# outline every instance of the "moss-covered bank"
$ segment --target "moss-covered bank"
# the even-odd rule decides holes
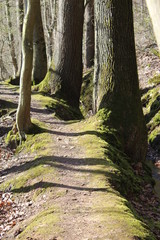
[[[142,100],[143,108],[147,125],[148,133],[148,140],[152,147],[156,150],[160,151],[160,84],[160,77],[158,76],[153,77],[155,78],[150,79],[150,81],[149,81],[151,85],[142,96]]]
[[[98,182],[99,187],[106,190],[107,193],[102,197],[100,196],[95,199],[95,203],[93,207],[93,211],[97,211],[103,208],[103,213],[101,216],[101,221],[106,225],[104,231],[105,232],[107,228],[107,237],[111,239],[156,239],[149,229],[150,222],[150,218],[144,220],[137,214],[129,200],[129,197],[138,195],[141,190],[143,185],[152,182],[151,172],[146,165],[142,166],[148,171],[143,170],[143,176],[136,173],[133,164],[132,167],[129,158],[121,151],[121,146],[115,130],[107,128],[103,121],[109,116],[105,110],[101,110],[97,115],[83,122],[74,124],[74,128],[78,128],[82,131],[79,137],[79,144],[86,147],[86,165],[91,166],[94,173],[91,183],[92,188]],[[118,230],[120,234],[116,234]]]

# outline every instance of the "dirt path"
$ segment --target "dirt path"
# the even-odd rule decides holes
[[[30,201],[31,197],[30,193],[19,195],[17,201],[23,206],[22,210],[27,218],[31,217],[36,213],[38,213],[46,202],[50,205],[54,204],[57,210],[55,214],[58,215],[59,221],[55,225],[55,236],[53,236],[54,229],[52,232],[53,238],[47,236],[43,239],[55,239],[59,240],[62,239],[66,240],[99,239],[118,239],[118,232],[114,231],[114,238],[112,237],[113,233],[106,228],[107,223],[103,221],[105,210],[105,206],[103,206],[102,199],[107,201],[110,196],[106,194],[107,190],[105,186],[105,178],[103,179],[100,174],[94,181],[95,165],[91,165],[89,167],[85,161],[85,150],[82,146],[80,147],[77,143],[79,136],[78,129],[74,129],[72,124],[67,124],[66,122],[53,119],[52,115],[50,114],[37,103],[32,101],[32,108],[31,115],[35,118],[45,123],[50,135],[51,141],[53,142],[51,159],[56,170],[56,176],[50,184],[55,189],[56,193],[45,194],[43,195],[38,204],[33,202],[31,203],[31,207],[24,207],[25,203]],[[23,153],[16,157],[11,154],[9,159],[6,160],[6,164],[1,165],[1,169],[7,169],[4,173],[8,178],[14,175],[15,171],[11,171],[8,169],[16,169],[17,165],[22,166],[26,164],[26,162],[33,160],[34,156],[27,154],[26,156]],[[1,99],[17,102],[18,98],[17,94],[6,88],[2,85],[0,85]],[[16,239],[13,236],[19,227],[18,225],[9,235],[5,235],[5,239]],[[36,237],[32,236],[34,238],[26,238],[29,239],[37,239],[37,234]],[[99,180],[102,182],[100,187]],[[111,225],[108,223],[109,229]],[[4,182],[4,175],[2,180]],[[96,207],[98,203],[98,208]]]
[[[4,235],[0,239],[7,240],[17,239],[24,240],[95,240],[140,239],[135,237],[145,230],[134,217],[127,205],[126,200],[110,187],[106,180],[106,174],[104,161],[101,157],[101,149],[99,154],[99,149],[95,150],[94,158],[92,152],[88,156],[84,138],[88,136],[90,142],[94,141],[94,135],[91,130],[85,131],[83,123],[72,123],[58,120],[54,118],[52,114],[45,109],[37,101],[32,101],[31,113],[32,117],[44,123],[47,131],[48,145],[44,147],[44,151],[40,156],[38,152],[31,153],[23,151],[19,155],[15,155],[7,149],[6,156],[0,162],[0,183],[8,179],[12,178],[18,181],[18,176],[23,181],[29,170],[31,172],[27,184],[23,185],[19,188],[12,191],[12,183],[10,192],[19,193],[14,195],[17,211],[20,213],[17,216],[16,225],[4,231]],[[12,90],[0,84],[1,99],[17,102],[18,98],[18,94]],[[42,163],[45,172],[47,168],[49,173],[39,175],[32,179],[32,177],[35,173],[32,169],[35,165],[39,167]],[[15,118],[15,114],[10,118],[4,119],[0,124],[2,128],[7,124],[8,128],[12,125]],[[1,139],[1,147],[5,149],[3,137]],[[96,148],[96,145],[91,145]],[[96,158],[98,155],[98,162]]]

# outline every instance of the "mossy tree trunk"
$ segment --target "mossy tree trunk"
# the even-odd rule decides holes
[[[34,29],[33,46],[33,77],[32,75],[35,84],[37,84],[41,82],[44,78],[47,72],[47,62],[46,47],[44,35],[43,25],[42,22],[41,11],[40,0],[37,1],[37,6],[35,10],[36,12],[36,20]]]
[[[152,22],[155,35],[159,49],[160,51],[160,32],[159,28],[160,24],[160,1],[158,0],[146,0],[147,5],[149,12]]]
[[[94,87],[94,111],[96,112],[104,107],[110,114],[107,124],[111,127],[117,130],[120,137],[124,152],[134,161],[143,161],[146,155],[147,145],[147,137],[144,119],[142,111],[139,89],[136,60],[133,24],[132,1],[128,0],[95,0],[95,29],[96,27],[95,52],[96,55],[95,60]]]
[[[84,67],[87,68],[91,68],[94,64],[94,0],[86,0],[85,13],[85,28],[86,26],[85,33],[85,52]]]
[[[69,104],[75,107],[79,107],[79,102],[80,94],[82,79],[82,40],[83,30],[84,8],[84,0],[59,0],[58,5],[58,16],[56,40],[58,49],[56,50],[54,63],[55,69],[53,69],[54,73],[54,79],[52,83],[52,93],[68,101]]]
[[[24,138],[24,134],[28,131],[32,124],[31,125],[30,113],[31,93],[31,78],[32,72],[33,52],[33,32],[36,19],[36,10],[38,6],[39,2],[39,0],[29,0],[28,2],[26,15],[25,15],[23,27],[23,38],[22,47],[23,61],[20,79],[20,94],[18,107],[17,111],[16,122],[18,130],[22,139]]]

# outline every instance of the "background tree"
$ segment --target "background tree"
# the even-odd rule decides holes
[[[34,28],[33,45],[33,76],[32,76],[35,83],[36,84],[40,83],[44,78],[47,72],[47,60],[46,49],[46,45],[44,35],[43,26],[42,22],[41,11],[40,0],[37,1],[36,16],[36,20]]]
[[[57,21],[57,8],[58,10],[57,4],[58,6],[57,0],[48,0],[50,1],[43,0],[43,19],[44,27],[46,38],[46,43],[48,63],[48,66],[52,65],[51,64],[53,53],[53,49],[55,41]]]
[[[11,17],[10,6],[9,0],[6,0],[5,4],[6,10],[6,17],[8,25],[8,43],[10,50],[10,52],[12,60],[14,73],[14,76],[15,78],[18,72],[18,65],[16,53],[15,46],[15,41],[13,31],[12,21]]]
[[[34,10],[38,8],[39,0],[28,0],[27,12],[24,19],[23,30],[23,38],[22,47],[23,61],[20,79],[20,94],[18,107],[17,111],[16,122],[19,133],[22,140],[25,139],[25,134],[29,129],[31,126],[30,112],[31,94],[31,78],[32,72],[33,52],[33,33],[36,20],[36,12],[38,12]]]
[[[94,64],[94,0],[86,0],[85,11],[85,51],[84,56],[85,54],[84,62],[84,66],[85,68],[89,68],[93,66]]]
[[[24,9],[23,0],[17,0],[17,23],[19,35],[18,37],[19,39],[19,58],[18,71],[17,75],[20,76],[21,67],[22,63],[22,50],[21,52],[22,48],[22,35],[23,25],[24,13]]]
[[[139,89],[136,60],[133,25],[132,1],[128,0],[121,0],[117,1],[113,0],[104,0],[106,1],[96,0],[95,3],[95,27],[96,31],[95,48],[95,63],[94,86],[94,111],[96,112],[100,109],[105,108],[110,114],[109,118],[106,124],[115,129],[116,129],[120,137],[124,152],[134,161],[141,161],[145,159],[147,147],[147,137],[141,103]]]
[[[160,32],[159,28],[160,20],[160,1],[158,0],[146,0],[147,5],[152,22],[154,31],[154,32],[157,42],[159,49],[160,51]]]
[[[83,30],[84,8],[84,0],[59,0],[58,5],[58,10],[57,31],[56,40],[57,44],[56,48],[55,58],[53,61],[53,65],[56,68],[53,68],[54,76],[54,80],[52,83],[52,93],[56,94],[56,95],[61,97],[68,101],[68,103],[75,107],[79,107],[79,102],[80,94],[82,79],[82,40]]]

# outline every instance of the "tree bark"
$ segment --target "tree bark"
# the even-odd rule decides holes
[[[6,9],[6,15],[8,26],[8,43],[9,47],[12,60],[13,65],[14,77],[16,77],[18,71],[18,67],[17,58],[15,50],[15,41],[13,31],[11,16],[10,11],[10,7],[9,0],[6,0],[6,5],[5,3]]]
[[[75,107],[79,107],[79,102],[80,94],[82,79],[82,40],[83,30],[84,8],[84,0],[59,0],[58,4],[59,15],[58,13],[57,32],[56,37],[57,47],[57,51],[55,54],[55,59],[54,61],[55,69],[53,69],[55,75],[54,80],[52,84],[52,93],[56,94],[56,95],[61,97],[68,101],[69,104]]]
[[[17,76],[20,76],[20,74],[22,63],[22,45],[21,47],[22,39],[22,35],[23,25],[24,13],[23,0],[17,0],[17,22],[19,33],[19,63]]]
[[[154,33],[156,38],[159,49],[160,52],[160,32],[159,28],[160,20],[160,1],[158,0],[146,0],[147,5],[151,19],[152,21]]]
[[[17,126],[20,136],[23,141],[26,132],[28,131],[32,124],[31,125],[30,113],[31,93],[31,79],[32,71],[33,51],[33,33],[36,17],[36,10],[38,6],[38,0],[29,0],[28,3],[27,12],[24,19],[23,32],[22,52],[23,56],[23,61],[21,74],[20,79],[20,94],[18,107],[17,112],[16,120]]]
[[[85,30],[85,52],[84,67],[87,68],[91,68],[94,64],[94,0],[88,0],[86,4],[85,11],[85,25],[86,29]]]
[[[46,47],[44,35],[43,26],[42,22],[41,11],[40,0],[37,1],[36,15],[37,15],[34,29],[33,46],[34,50],[33,51],[33,77],[32,75],[35,84],[37,84],[41,82],[44,78],[47,72],[47,62]]]
[[[116,130],[120,136],[124,151],[133,161],[143,161],[146,155],[147,147],[147,136],[144,119],[142,111],[139,89],[134,39],[133,22],[132,1],[128,0],[104,0],[106,1],[96,0],[95,3],[95,24],[96,32],[95,47],[96,49],[94,81],[94,111],[96,112],[104,107],[110,114],[107,124]]]
[[[55,41],[55,34],[57,30],[56,28],[57,14],[57,0],[50,0],[48,4],[47,4],[45,0],[43,0],[44,10],[43,12],[44,28],[46,32],[47,40],[46,49],[47,47],[47,52],[48,66],[50,66],[52,61],[54,43]]]

